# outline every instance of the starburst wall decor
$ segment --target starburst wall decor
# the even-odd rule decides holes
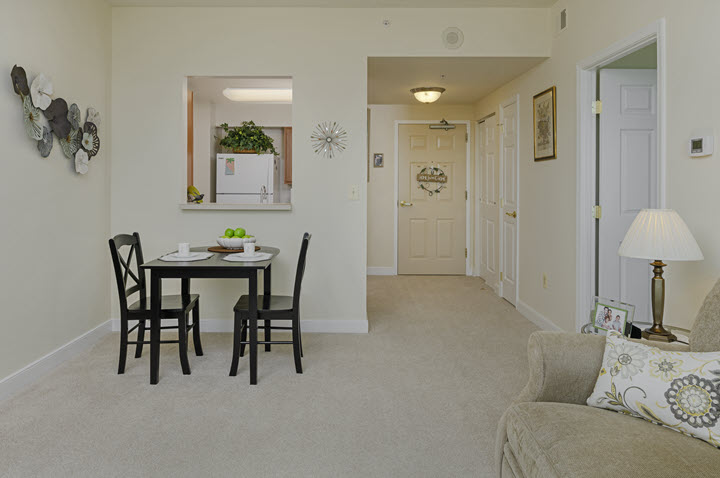
[[[322,153],[323,157],[331,159],[346,149],[347,145],[347,132],[336,122],[324,122],[317,125],[311,137],[316,155]]]

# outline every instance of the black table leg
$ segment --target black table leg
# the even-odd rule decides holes
[[[156,272],[152,270],[151,275],[151,305],[150,350],[150,383],[154,385],[158,383],[159,379],[159,371],[161,320],[160,316],[162,289],[162,280]]]
[[[264,287],[264,308],[269,308],[269,302],[271,294],[271,267],[270,265],[263,271]],[[266,343],[271,341],[271,320],[264,320],[264,333]],[[265,345],[265,351],[271,351],[271,344],[267,343]]]
[[[252,385],[257,384],[257,352],[258,330],[257,285],[257,271],[253,270],[249,277],[249,303],[248,310],[249,314],[250,336],[250,384]]]

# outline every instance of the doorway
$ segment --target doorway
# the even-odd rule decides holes
[[[467,202],[468,137],[469,123],[455,124],[447,122],[445,127],[440,123],[423,123],[404,122],[396,124],[397,176],[397,274],[438,275],[465,275],[467,271]]]
[[[635,320],[651,321],[650,278],[647,261],[620,257],[617,252],[619,246],[636,215],[644,208],[657,208],[658,197],[657,192],[658,176],[657,153],[657,75],[654,43],[600,70],[598,77],[599,98],[603,106],[598,120],[598,202],[602,212],[597,220],[597,295],[633,304],[635,308]],[[649,68],[626,68],[622,65],[641,66],[644,60]]]
[[[648,321],[650,316],[650,272],[645,261],[621,258],[617,254],[618,247],[636,214],[643,208],[662,208],[665,201],[665,62],[665,25],[662,19],[578,64],[578,208],[576,325],[578,329],[588,320],[593,296],[597,295],[630,303],[636,306],[635,320]]]

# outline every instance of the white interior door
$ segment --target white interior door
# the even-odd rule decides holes
[[[498,223],[499,211],[499,172],[497,152],[497,136],[496,119],[494,115],[478,124],[477,129],[478,154],[477,169],[478,173],[477,178],[478,190],[476,195],[478,212],[477,243],[476,253],[479,258],[479,264],[478,275],[484,279],[488,284],[497,289],[499,278],[499,249],[498,245],[499,229]]]
[[[599,235],[598,246],[598,291],[600,296],[620,300],[635,305],[635,320],[651,321],[650,296],[651,271],[647,260],[631,259],[618,256],[618,248],[637,213],[644,208],[654,208],[657,204],[658,169],[657,164],[657,109],[656,104],[657,70],[634,70],[606,69],[600,71],[600,97],[603,107],[600,117],[600,145],[598,187],[602,216],[598,224]]]
[[[518,223],[517,219],[518,211],[518,149],[517,145],[518,125],[517,100],[515,99],[500,106],[500,113],[501,135],[500,139],[501,171],[500,177],[501,197],[499,213],[501,226],[502,253],[501,258],[501,296],[516,306],[518,267]]]
[[[466,137],[466,128],[460,125],[450,130],[429,129],[427,124],[399,125],[398,134],[399,201],[398,208],[398,274],[451,274],[464,275],[466,271]]]

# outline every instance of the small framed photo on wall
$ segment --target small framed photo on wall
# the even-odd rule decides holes
[[[375,168],[384,167],[384,154],[382,153],[374,153],[373,158],[373,165]]]
[[[556,103],[556,87],[553,86],[533,97],[533,123],[534,145],[534,160],[539,161],[557,158]]]

